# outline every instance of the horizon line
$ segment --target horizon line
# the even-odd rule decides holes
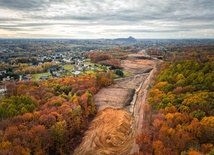
[[[13,40],[18,39],[62,39],[77,40],[107,40],[111,39],[109,40],[120,39],[127,39],[130,37],[124,38],[126,37],[114,38],[65,38],[61,37],[63,38],[59,37],[60,38],[54,37],[46,37],[42,38],[44,37],[38,38],[40,37],[35,37],[19,38],[1,38],[0,36],[0,39],[15,39]],[[199,37],[195,38],[137,38],[133,37],[134,39],[139,40],[183,40],[187,39],[185,40],[198,39],[214,39],[214,37],[212,38],[197,38]]]

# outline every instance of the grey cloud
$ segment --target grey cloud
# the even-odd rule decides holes
[[[203,0],[196,2],[190,0],[188,1],[177,1],[173,0],[169,1],[157,1],[157,4],[154,0],[149,2],[147,1],[141,4],[140,1],[138,6],[128,8],[128,7],[124,8],[114,7],[114,2],[111,7],[107,1],[103,1],[107,3],[96,3],[97,1],[89,3],[88,1],[82,1],[78,3],[73,3],[80,8],[85,11],[76,13],[71,12],[65,15],[57,15],[49,17],[44,14],[38,18],[40,19],[67,20],[89,21],[95,21],[99,22],[108,23],[116,22],[118,23],[128,21],[131,25],[131,22],[136,22],[150,20],[178,21],[199,21],[214,20],[214,13],[212,10],[212,6],[214,6],[214,1],[210,0],[207,1]],[[31,16],[32,18],[37,16]]]
[[[51,4],[59,4],[60,6],[60,3],[65,3],[68,1],[64,0],[0,0],[0,8],[4,8],[20,11],[40,11],[44,10],[45,11],[49,6],[50,8]]]
[[[56,4],[58,5],[66,3],[66,4],[70,2],[71,3],[73,3],[78,4],[78,0],[0,0],[0,8],[6,8],[14,10],[23,11],[40,11],[44,10],[44,12],[47,8],[51,7],[52,4]],[[80,0],[80,4],[84,4],[88,1],[86,0]]]
[[[146,32],[153,32],[157,33],[162,32],[168,33],[173,32],[187,32],[206,29],[207,30],[213,30],[214,24],[214,0],[149,0],[74,0],[0,0],[0,8],[14,10],[18,11],[21,15],[21,18],[29,23],[23,23],[18,20],[20,19],[2,18],[0,14],[0,20],[2,23],[7,22],[14,22],[15,24],[6,26],[8,27],[0,27],[0,29],[4,29],[8,28],[7,30],[18,28],[26,28],[28,27],[33,29],[46,27],[53,25],[62,25],[62,27],[69,27],[84,26],[84,28],[98,27],[106,26],[129,26],[129,29],[126,27],[126,29],[121,31],[116,29],[119,32]],[[145,28],[139,29],[138,26],[145,26]],[[35,21],[39,21],[36,24]]]
[[[190,31],[188,29],[184,29],[180,30],[181,29],[176,29],[172,30],[174,29],[164,30],[156,30],[142,29],[137,29],[133,30],[125,30],[120,32],[128,32],[132,33],[130,32],[143,33],[170,33],[183,32]]]
[[[28,31],[30,32],[35,31],[40,29],[34,28],[29,29],[25,27],[15,26],[10,26],[6,25],[8,26],[2,25],[0,25],[0,29],[12,31],[16,32],[17,30],[17,32],[20,31]]]
[[[5,27],[10,28],[8,27],[13,28],[24,28],[33,27],[44,26],[53,25],[53,23],[21,23],[19,24],[0,24],[0,28],[7,28]]]
[[[69,1],[64,0],[60,1],[54,0],[51,1],[47,0],[16,0],[15,2],[12,0],[0,0],[1,6],[16,9],[44,9],[41,14],[40,18],[62,20],[62,19],[73,20],[99,20],[104,19],[109,20],[109,19],[125,21],[154,20],[152,19],[169,20],[177,20],[202,19],[202,17],[213,18],[214,16],[213,10],[214,2],[213,0],[200,0],[196,1],[190,0],[179,0],[181,1],[173,0],[167,0],[163,1],[157,0],[149,0],[151,1],[146,0],[142,1],[143,0],[124,1],[102,0],[104,1],[96,0],[77,0]],[[56,3],[60,5],[65,3],[71,6],[80,10],[76,13],[71,11],[64,15],[57,15],[49,17],[47,15],[47,8]],[[34,12],[31,16],[38,15],[38,12]],[[124,6],[120,5],[120,3],[117,4],[116,2],[123,2]],[[62,10],[55,10],[59,12]]]
[[[8,22],[19,21],[23,21],[21,19],[11,18],[1,18],[0,16],[0,21],[1,23]]]
[[[31,9],[36,10],[42,9],[44,6],[45,1],[43,0],[14,0],[16,1],[12,0],[0,0],[0,7],[3,8],[7,8],[17,10],[27,10]]]
[[[0,30],[1,29],[12,31],[19,31],[23,29],[19,28],[13,27],[8,27],[0,26]]]

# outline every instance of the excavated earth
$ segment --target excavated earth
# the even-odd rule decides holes
[[[101,89],[95,96],[95,103],[99,111],[107,107],[110,107],[120,109],[126,109],[130,106],[133,99],[133,97],[135,93],[135,91],[146,78],[149,75],[147,74],[143,74],[137,76],[125,78],[121,80],[116,81],[116,83],[110,87]]]
[[[122,61],[122,65],[125,70],[135,75],[128,77],[122,79],[116,80],[114,84],[109,87],[101,89],[95,96],[95,103],[97,107],[98,111],[97,115],[91,123],[81,143],[78,147],[74,152],[75,155],[127,155],[137,151],[135,140],[138,133],[139,127],[138,123],[140,118],[140,110],[142,102],[142,98],[146,99],[145,98],[145,91],[146,87],[147,86],[143,85],[146,80],[145,84],[148,85],[148,77],[150,76],[150,72],[153,68],[156,62],[149,58],[145,60],[145,55],[141,54],[137,54],[133,55],[130,55],[128,59]]]
[[[132,116],[127,112],[123,110],[121,110],[110,108],[106,108],[103,110],[99,111],[97,115],[93,121],[92,122],[90,127],[88,131],[83,139],[83,141],[80,145],[75,151],[75,154],[80,155],[101,155],[106,154],[110,155],[119,154],[123,155],[127,154],[132,147],[130,144],[134,143],[134,140],[135,136],[132,128],[131,127],[133,123]]]

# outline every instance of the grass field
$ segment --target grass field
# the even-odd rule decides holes
[[[65,65],[62,67],[66,70],[70,70],[73,69],[74,65],[67,65],[69,64]]]
[[[95,72],[91,70],[90,70],[85,71],[86,74],[91,74]]]
[[[48,76],[49,78],[50,74],[49,72],[45,72],[47,73],[43,73],[33,74],[33,80],[38,81],[41,76]]]
[[[124,77],[133,76],[135,74],[129,73],[131,72],[125,71],[123,69]]]

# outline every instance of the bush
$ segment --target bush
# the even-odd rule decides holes
[[[115,74],[121,77],[124,77],[124,74],[121,70],[117,69],[115,70]]]

